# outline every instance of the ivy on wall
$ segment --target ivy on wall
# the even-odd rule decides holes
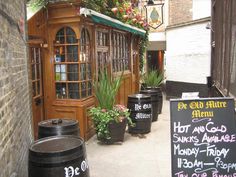
[[[145,56],[147,55],[145,55],[148,43],[148,36],[149,34],[147,30],[146,33],[144,37],[140,40],[139,47],[139,60],[140,58],[139,64],[139,68],[141,72],[143,71]]]
[[[96,11],[121,21],[124,23],[132,25],[145,30],[146,32],[145,36],[141,38],[140,42],[139,43],[139,59],[140,59],[139,63],[139,67],[140,71],[143,71],[145,56],[146,51],[148,43],[148,34],[149,27],[147,23],[147,20],[143,17],[139,11],[139,9],[131,4],[130,1],[110,0],[82,0],[82,6]]]

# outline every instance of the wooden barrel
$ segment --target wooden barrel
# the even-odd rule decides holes
[[[80,131],[79,127],[78,122],[77,120],[65,119],[51,119],[43,121],[42,121],[38,123],[38,139],[51,136],[62,135],[71,135],[80,136]]]
[[[134,127],[130,126],[129,127],[129,133],[140,134],[148,133],[151,131],[152,113],[151,98],[149,95],[141,94],[136,94],[132,95],[129,95],[128,98],[128,109],[130,109],[130,116],[135,125]]]
[[[163,102],[163,98],[162,91],[161,87],[150,87],[146,86],[145,88],[143,85],[142,90],[148,89],[147,90],[151,89],[155,89],[157,91],[158,99],[158,114],[161,114],[162,112]]]
[[[158,119],[159,105],[159,98],[158,93],[156,89],[147,89],[145,90],[141,90],[140,93],[142,94],[146,94],[151,96],[152,112],[152,122],[155,121],[159,120]]]
[[[86,153],[83,140],[76,136],[70,136],[65,135],[61,136],[55,136],[43,138],[34,142],[30,146],[29,150],[28,171],[28,176],[31,177],[73,177],[71,176],[78,177],[89,177],[89,170],[87,161],[86,157]]]

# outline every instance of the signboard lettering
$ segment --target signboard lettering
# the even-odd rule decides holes
[[[231,98],[211,98],[203,99],[197,98],[199,99],[185,99],[171,100],[171,140],[172,162],[172,176],[175,177],[236,177],[236,123],[234,115],[234,100]]]
[[[64,168],[65,172],[65,177],[73,177],[80,176],[81,171],[82,172],[85,172],[88,168],[88,162],[87,164],[86,160],[83,160],[81,163],[80,167],[75,167],[71,166],[67,167]]]

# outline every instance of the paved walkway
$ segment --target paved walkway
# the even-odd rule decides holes
[[[169,101],[164,99],[164,102],[162,112],[159,116],[157,122],[153,122],[152,125],[151,132],[143,137],[133,136],[128,133],[125,134],[125,139],[123,143],[112,145],[103,145],[99,144],[95,136],[90,139],[86,144],[87,155],[88,161],[90,168],[90,177],[171,177],[170,133],[170,118]]]

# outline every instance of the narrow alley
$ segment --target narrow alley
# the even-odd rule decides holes
[[[171,177],[171,167],[170,132],[170,118],[169,101],[164,98],[163,103],[163,107],[162,112],[163,113],[159,114],[158,121],[152,123],[151,132],[143,136],[136,136],[126,133],[124,142],[111,145],[104,145],[100,144],[97,140],[96,135],[91,138],[86,144],[87,155],[88,161],[90,168],[90,176],[93,177],[156,177]]]

